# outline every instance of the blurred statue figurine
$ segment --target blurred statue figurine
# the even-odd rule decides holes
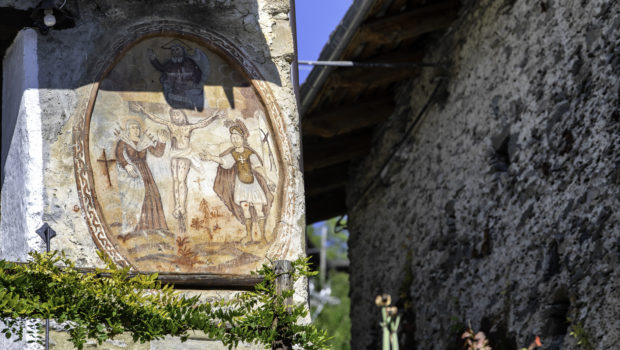
[[[187,52],[190,48],[184,43],[177,39],[174,39],[161,47],[170,50],[170,58],[162,63],[156,56],[153,50],[149,49],[148,52],[149,59],[153,67],[161,73],[160,80],[163,90],[164,97],[169,105],[176,109],[187,109],[201,111],[204,109],[205,105],[203,86],[208,77],[209,69],[209,62],[207,57],[204,52],[196,48],[192,56],[188,56]]]

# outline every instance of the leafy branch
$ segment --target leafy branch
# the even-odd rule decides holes
[[[269,347],[276,342],[283,340],[306,349],[325,349],[327,337],[325,332],[307,324],[302,324],[298,321],[308,314],[305,305],[287,305],[286,300],[293,296],[294,290],[287,290],[278,294],[276,288],[277,275],[271,266],[265,265],[254,273],[264,276],[263,280],[255,286],[254,291],[240,293],[231,299],[212,302],[202,302],[198,296],[188,297],[177,292],[170,286],[163,286],[157,279],[157,274],[130,276],[129,268],[119,268],[110,260],[102,256],[108,267],[91,273],[81,273],[72,261],[57,252],[45,253],[31,253],[29,263],[19,264],[0,260],[0,317],[6,325],[2,331],[8,339],[13,335],[22,340],[28,320],[55,319],[69,333],[71,341],[76,348],[83,349],[86,339],[95,339],[99,344],[124,332],[130,333],[135,341],[145,342],[163,338],[168,335],[180,337],[182,341],[187,340],[191,331],[201,331],[211,338],[219,340],[230,348],[241,342],[256,343]],[[299,259],[293,262],[292,281],[315,274],[308,269],[307,259]]]
[[[569,335],[570,335],[576,339],[578,345],[581,345],[584,349],[589,350],[593,350],[596,348],[592,344],[591,339],[590,341],[590,336],[584,327],[583,322],[579,321],[580,322],[575,322],[572,318],[568,317],[567,320],[571,323]]]

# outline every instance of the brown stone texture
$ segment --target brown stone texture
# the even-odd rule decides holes
[[[474,329],[486,332],[494,349],[526,348],[538,334],[546,349],[580,349],[569,326],[581,324],[587,339],[595,349],[613,349],[620,343],[620,289],[618,283],[620,152],[619,86],[620,58],[620,3],[609,0],[585,1],[463,1],[457,21],[445,32],[428,38],[426,62],[443,62],[444,69],[425,69],[421,77],[399,86],[395,95],[397,106],[390,118],[376,131],[372,151],[351,170],[355,177],[348,187],[349,228],[350,232],[352,349],[375,349],[380,347],[380,312],[373,302],[376,295],[389,292],[402,312],[401,347],[407,349],[462,349],[461,335],[469,321]]]

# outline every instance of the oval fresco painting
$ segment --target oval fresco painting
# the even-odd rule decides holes
[[[104,237],[91,227],[98,245],[112,245],[105,250],[121,255],[129,265],[140,271],[211,273],[247,273],[264,262],[266,253],[276,238],[283,187],[279,136],[274,134],[271,117],[247,72],[219,49],[189,37],[160,35],[148,37],[128,46],[103,76],[85,121],[86,145],[91,179],[90,188]]]

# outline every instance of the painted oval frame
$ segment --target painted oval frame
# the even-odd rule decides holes
[[[282,242],[282,237],[290,237],[283,230],[290,229],[288,223],[293,222],[295,211],[293,200],[295,185],[294,177],[293,154],[286,127],[285,119],[270,87],[258,69],[243,51],[219,34],[199,28],[192,27],[177,23],[159,22],[136,28],[129,34],[114,44],[110,55],[103,57],[95,63],[96,78],[87,90],[87,98],[80,99],[72,132],[74,149],[74,170],[77,188],[83,215],[96,246],[117,264],[121,266],[130,266],[133,270],[138,270],[119,250],[107,236],[111,230],[106,221],[94,187],[94,179],[90,156],[89,139],[91,118],[101,83],[131,48],[148,38],[161,37],[179,38],[205,47],[215,53],[239,73],[250,83],[267,113],[266,118],[273,133],[273,139],[277,146],[279,155],[277,160],[280,171],[277,187],[281,189],[276,193],[279,197],[281,206],[276,218],[273,233],[274,239],[267,253],[270,259],[288,254],[290,242]],[[140,271],[144,272],[159,272],[157,271]]]

